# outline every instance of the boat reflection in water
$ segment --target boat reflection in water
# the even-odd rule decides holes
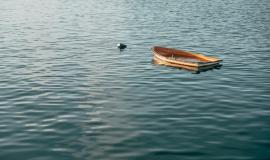
[[[222,66],[222,64],[215,64],[210,66],[200,67],[201,68],[196,67],[192,67],[184,65],[167,63],[158,59],[154,57],[152,61],[153,64],[162,65],[168,66],[170,67],[174,67],[179,69],[183,69],[189,71],[190,71],[195,74],[200,74],[198,73],[204,72],[215,69],[220,69]]]

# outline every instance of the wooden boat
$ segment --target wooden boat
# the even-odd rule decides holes
[[[187,68],[191,70],[198,70],[201,68],[210,68],[208,67],[219,65],[219,63],[223,60],[213,57],[211,57],[196,53],[188,52],[190,51],[179,50],[171,48],[167,48],[156,46],[155,45],[152,49],[152,51],[154,55],[154,60],[159,62],[159,64],[162,64],[170,66],[183,68]]]

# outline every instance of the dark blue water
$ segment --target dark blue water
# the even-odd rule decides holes
[[[270,18],[270,0],[255,1],[251,0],[218,0],[214,1],[204,0],[157,0],[153,1],[139,0],[105,0],[101,1],[71,0],[1,0],[0,6],[0,160],[87,160],[91,159],[116,160],[174,160],[178,159],[237,160],[270,160]],[[158,45],[200,52],[224,59],[222,68],[196,74],[183,70],[153,64],[150,47]],[[126,43],[129,47],[121,53],[115,46],[120,42]]]

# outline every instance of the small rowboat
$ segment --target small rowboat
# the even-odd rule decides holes
[[[167,48],[156,46],[155,45],[152,49],[153,55],[154,53],[154,60],[158,62],[158,64],[162,64],[175,67],[186,68],[192,70],[198,70],[201,68],[210,67],[218,65],[223,60],[213,57],[211,57],[200,54],[190,52],[181,50],[177,50],[172,48]]]

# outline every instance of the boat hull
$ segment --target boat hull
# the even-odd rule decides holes
[[[175,67],[177,68],[186,70],[191,71],[201,72],[202,71],[206,71],[210,70],[214,68],[219,69],[222,65],[218,63],[214,63],[216,64],[200,67],[194,67],[186,65],[176,64],[172,63],[168,63],[165,61],[163,61],[155,57],[153,59],[153,64],[164,65],[164,66]]]

